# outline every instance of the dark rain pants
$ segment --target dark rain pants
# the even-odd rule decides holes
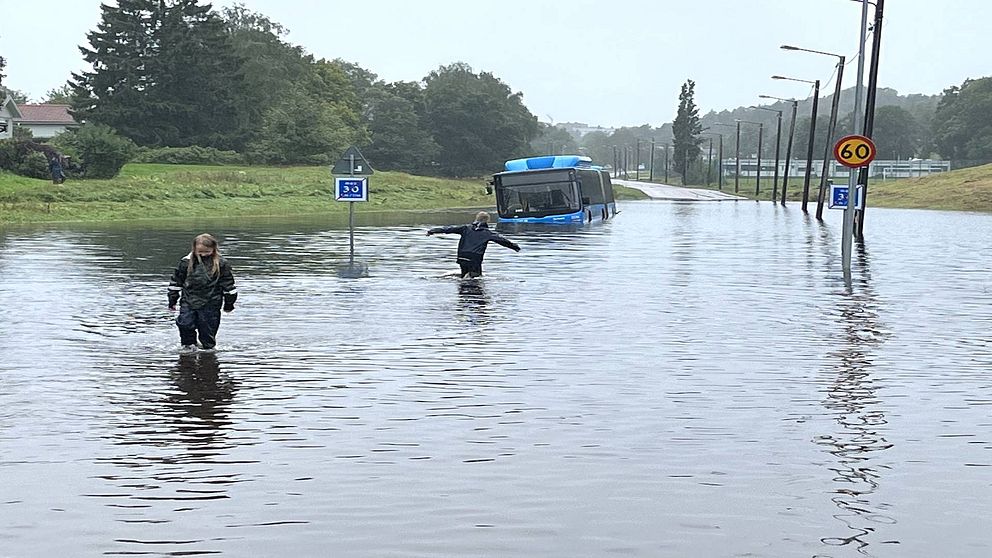
[[[457,257],[457,261],[461,269],[461,277],[478,277],[482,275],[482,266],[483,256],[484,255],[466,252],[460,252]]]
[[[180,305],[180,312],[176,320],[180,335],[182,345],[192,345],[196,343],[198,335],[200,346],[205,349],[212,349],[216,344],[216,336],[221,320],[221,304],[211,305],[192,310],[188,305]]]

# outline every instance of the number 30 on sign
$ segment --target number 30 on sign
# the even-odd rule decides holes
[[[870,138],[860,135],[849,135],[842,138],[835,144],[834,151],[835,159],[843,165],[850,168],[858,168],[867,166],[876,158],[876,149],[875,145]]]

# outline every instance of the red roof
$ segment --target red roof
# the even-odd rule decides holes
[[[21,118],[16,120],[23,122],[29,122],[67,124],[74,124],[76,123],[72,116],[68,112],[70,105],[64,104],[20,104],[16,105],[21,113]]]

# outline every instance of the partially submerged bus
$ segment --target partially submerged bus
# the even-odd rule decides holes
[[[573,156],[547,156],[510,160],[505,163],[505,171],[492,176],[500,221],[527,223],[579,223],[609,219],[617,213],[613,190],[608,172],[592,166],[590,157]]]

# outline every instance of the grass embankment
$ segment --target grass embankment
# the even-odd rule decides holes
[[[346,212],[348,204],[334,201],[333,179],[325,167],[296,167],[290,168],[139,164],[128,164],[117,178],[106,180],[71,180],[61,185],[0,172],[0,223],[129,220],[134,219],[301,215]],[[370,201],[361,204],[361,211],[427,210],[455,208],[484,208],[494,206],[494,196],[485,194],[485,185],[482,179],[461,180],[416,176],[395,172],[378,172],[370,178]]]
[[[868,206],[875,207],[906,208],[992,212],[992,165],[985,165],[917,178],[884,180],[874,179],[869,181]],[[759,194],[755,196],[755,178],[741,179],[738,195],[752,199],[770,200],[772,192],[772,179],[762,179]],[[787,201],[798,202],[802,199],[803,180],[790,178],[787,188]],[[814,178],[810,183],[809,202],[815,204],[820,181]],[[724,180],[723,192],[734,193],[734,179]],[[689,187],[716,189],[715,185]]]

